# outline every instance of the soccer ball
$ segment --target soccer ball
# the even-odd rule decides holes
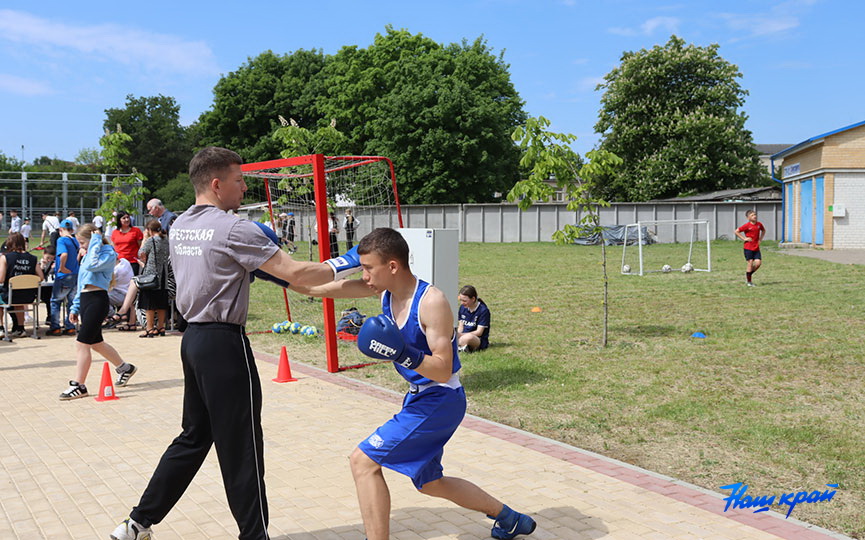
[[[623,265],[622,270],[623,273],[629,273],[631,272],[631,268],[630,266],[626,264],[627,265]]]
[[[314,326],[308,325],[310,326],[304,326],[302,330],[301,331],[302,335],[309,337],[314,337],[318,335],[318,331],[316,327]]]
[[[663,264],[662,270],[664,273],[668,273],[672,270],[670,265],[665,264],[664,266]]]
[[[284,324],[285,323],[281,322],[279,323],[275,323],[273,324],[271,330],[272,328],[273,333],[282,333],[284,330]]]
[[[690,263],[686,263],[686,264],[682,266],[681,270],[683,273],[687,273],[693,271],[694,269],[693,265]]]
[[[289,327],[288,329],[291,334],[298,334],[301,330],[302,326],[300,323],[296,322],[292,322]]]

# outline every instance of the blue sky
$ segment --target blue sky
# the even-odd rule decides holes
[[[81,148],[97,148],[106,108],[123,107],[126,96],[172,95],[181,107],[181,122],[188,125],[212,104],[212,89],[219,78],[268,48],[280,54],[315,47],[331,55],[344,45],[367,46],[388,24],[447,43],[484,36],[493,51],[503,51],[514,83],[530,114],[547,116],[556,130],[577,134],[576,150],[586,152],[599,140],[593,132],[601,97],[595,85],[619,62],[622,53],[665,43],[672,33],[701,46],[718,42],[721,56],[740,67],[742,86],[750,92],[744,108],[756,143],[793,143],[865,119],[865,41],[862,37],[865,3],[855,0],[723,1],[556,0],[368,1],[194,2],[152,0],[146,3],[108,2],[42,2],[6,0],[0,4],[0,152],[29,162],[41,155],[73,160]]]

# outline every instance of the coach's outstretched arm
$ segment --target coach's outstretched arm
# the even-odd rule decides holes
[[[302,295],[315,297],[338,298],[365,298],[379,294],[362,280],[358,279],[344,279],[315,286],[304,286],[291,283],[288,288]]]
[[[326,266],[332,273],[330,277],[334,280],[339,280],[362,270],[356,246],[342,256],[328,260],[323,263],[315,263],[295,261],[283,252],[279,251],[264,264],[253,272],[255,276],[272,282],[280,286],[285,287],[292,283],[297,283],[301,285],[315,285],[327,282],[331,279],[321,278],[316,278],[314,272],[312,276],[304,275],[312,271],[320,273],[322,264]],[[271,241],[275,246],[281,246],[281,242],[274,231],[261,222],[252,221]],[[300,277],[293,279],[285,278],[287,274],[271,271],[271,264],[279,266],[289,266],[289,268],[283,268],[282,272],[301,272]]]
[[[271,275],[290,283],[305,286],[312,286],[327,283],[334,280],[334,272],[332,267],[326,263],[322,263],[303,261],[297,261],[291,258],[286,252],[279,250],[273,256],[260,266],[261,270]]]

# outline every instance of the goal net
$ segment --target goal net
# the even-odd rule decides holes
[[[711,272],[711,240],[709,220],[655,220],[626,225],[624,238],[628,239],[623,246],[621,273],[628,275],[645,275],[650,273],[691,272]]]
[[[368,232],[378,227],[403,227],[393,166],[388,158],[377,156],[327,156],[317,154],[241,165],[248,189],[244,202],[238,212],[241,216],[267,224],[284,243],[283,248],[298,260],[321,261],[346,251]],[[282,290],[270,283],[253,284],[253,307],[250,314],[250,333],[280,333],[277,337],[293,351],[326,360],[327,371],[334,372],[370,364],[369,359],[359,354],[350,333],[337,333],[336,326],[343,312],[355,308],[368,317],[381,312],[379,297],[360,299],[324,299],[307,297],[286,289]],[[293,334],[289,325],[278,325],[286,321],[312,327],[316,330]]]

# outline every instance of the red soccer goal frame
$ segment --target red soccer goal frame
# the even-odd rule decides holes
[[[317,239],[319,246],[319,257],[321,262],[328,259],[330,251],[330,239],[328,223],[326,174],[332,173],[376,162],[384,162],[388,165],[399,227],[404,228],[394,168],[391,159],[381,156],[326,156],[321,153],[245,164],[241,165],[241,172],[252,173],[264,170],[306,165],[312,167],[312,173],[297,176],[307,177],[311,175],[313,179],[314,199],[316,209]],[[370,364],[340,367],[336,340],[334,300],[330,298],[324,298],[322,303],[324,324],[324,337],[328,372],[334,373],[343,370],[366,366]],[[272,228],[276,229],[268,177],[264,177],[264,186]],[[342,166],[326,168],[326,160],[345,162]],[[287,294],[283,290],[287,316],[291,321],[291,315]]]

